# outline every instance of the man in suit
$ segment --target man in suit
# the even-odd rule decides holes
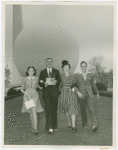
[[[93,89],[97,95],[97,99],[99,99],[100,98],[98,90],[94,82],[94,78],[93,78],[91,73],[87,71],[87,62],[83,61],[80,64],[81,72],[80,72],[75,75],[75,79],[74,83],[71,87],[72,89],[75,85],[77,88],[75,88],[75,92],[77,92],[79,99],[81,112],[82,124],[83,128],[87,128],[87,118],[86,111],[86,107],[87,105],[88,109],[92,123],[92,128],[93,132],[97,131],[98,129],[98,125],[94,109],[94,100],[92,88],[93,88]]]
[[[49,134],[51,134],[55,131],[53,130],[58,130],[57,123],[57,108],[58,102],[59,90],[59,86],[61,81],[60,74],[58,70],[53,68],[53,59],[51,58],[47,58],[46,61],[46,66],[47,68],[41,71],[39,79],[39,85],[43,87],[42,97],[43,97],[45,105],[46,122],[46,127],[45,125],[46,132],[47,130]],[[49,82],[47,80],[49,79],[53,79],[53,80]]]

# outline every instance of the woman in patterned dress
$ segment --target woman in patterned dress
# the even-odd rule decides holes
[[[73,75],[70,71],[70,67],[71,68],[69,63],[67,63],[69,62],[65,60],[63,61],[62,62],[62,68],[64,72],[63,73],[62,75],[61,73],[61,80],[62,80],[60,85],[61,93],[61,105],[63,110],[66,114],[68,122],[68,127],[70,127],[71,128],[72,126],[72,131],[74,132],[78,131],[77,130],[75,126],[76,115],[78,114],[77,96],[70,88],[71,84],[72,85],[74,81],[74,73]]]
[[[38,82],[38,77],[35,77],[36,73],[36,69],[33,67],[28,67],[26,74],[27,77],[23,78],[23,82],[22,84],[21,91],[24,93],[23,100],[22,113],[26,113],[24,112],[30,113],[30,118],[32,125],[34,134],[38,134],[37,123],[37,113],[40,112],[44,111],[44,110],[41,105],[39,98],[39,96],[36,90],[36,89],[38,86],[41,90],[41,87],[39,87]],[[35,105],[36,106],[27,110],[25,105],[25,101],[29,100],[29,95],[30,97],[30,98],[34,100]],[[25,89],[27,90],[24,90]]]

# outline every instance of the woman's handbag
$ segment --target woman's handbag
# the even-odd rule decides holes
[[[25,105],[27,110],[36,106],[35,105],[33,98],[32,100],[31,97],[28,95],[30,99],[31,100],[25,101]]]

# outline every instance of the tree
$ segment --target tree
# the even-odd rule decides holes
[[[94,58],[93,56],[89,62],[89,69],[88,67],[89,70],[93,75],[96,79],[96,82],[100,82],[103,83],[108,87],[112,87],[113,85],[113,71],[111,68],[109,72],[107,72],[105,71],[106,67],[104,65],[104,57],[102,56],[94,56]]]
[[[109,73],[109,75],[113,76],[113,69],[110,69],[108,73]]]
[[[5,67],[5,87],[8,87],[10,83],[11,77],[11,72],[9,68],[8,69],[8,65],[6,69]]]
[[[110,69],[109,73],[108,71],[109,77],[109,87],[113,87],[113,69]]]
[[[101,82],[102,78],[103,80],[103,75],[106,75],[104,74],[105,72],[106,67],[104,65],[104,57],[102,56],[94,56],[94,58],[93,56],[89,62],[89,71],[92,72],[93,75],[97,77],[98,82]]]

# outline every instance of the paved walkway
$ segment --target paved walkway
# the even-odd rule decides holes
[[[86,146],[86,145],[107,146],[111,146],[112,144],[112,99],[107,97],[101,97],[101,99],[100,100],[96,100],[95,105],[99,122],[99,130],[95,133],[92,132],[90,119],[88,115],[88,128],[87,130],[83,130],[81,125],[80,110],[79,108],[79,113],[77,117],[77,122],[76,122],[78,130],[76,134],[72,133],[71,129],[67,129],[67,123],[66,116],[62,113],[58,113],[58,121],[59,131],[57,131],[52,135],[48,135],[45,131],[45,116],[44,112],[39,114],[38,113],[39,129],[39,134],[37,135],[33,135],[29,118],[29,114],[23,114],[21,113],[22,101],[22,96],[20,96],[20,97],[9,100],[5,102],[5,121],[4,144],[7,145],[81,145]]]

